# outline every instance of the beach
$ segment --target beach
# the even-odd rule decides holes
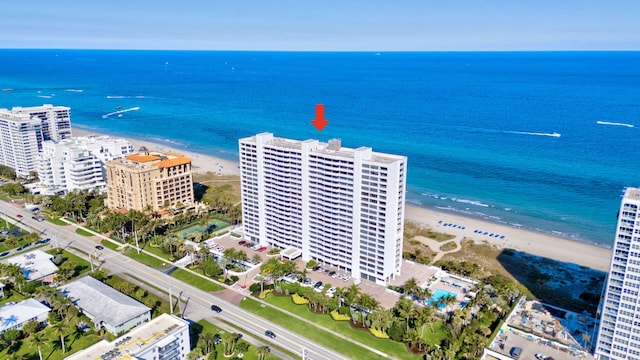
[[[473,218],[418,207],[414,205],[406,204],[405,215],[405,220],[415,222],[439,232],[443,232],[472,239],[479,243],[484,240],[501,248],[509,248],[535,255],[560,261],[572,263],[608,272],[611,255],[611,250],[593,245],[572,240],[548,235]],[[232,175],[239,176],[238,163],[232,161],[211,156],[169,147],[161,144],[130,138],[126,138],[138,150],[142,145],[151,150],[165,151],[179,153],[191,158],[194,172],[199,173],[211,172],[222,175]],[[83,130],[73,129],[73,136],[102,135],[97,133]],[[445,224],[455,224],[457,227],[445,226]],[[499,235],[490,238],[489,234]],[[473,232],[477,230],[482,232]]]
[[[611,258],[611,250],[586,243],[539,233],[459,215],[421,208],[414,205],[406,204],[405,211],[405,220],[414,222],[438,231],[469,238],[479,243],[485,240],[489,243],[496,245],[501,248],[508,248],[547,258],[569,263],[573,263],[591,268],[608,272]]]
[[[124,137],[118,137],[128,140],[133,146],[136,151],[143,146],[152,151],[172,152],[181,154],[192,159],[192,168],[194,173],[205,173],[210,172],[221,175],[240,175],[237,162],[202,154],[175,148],[148,141]],[[74,128],[72,130],[72,136],[104,135],[98,133]]]

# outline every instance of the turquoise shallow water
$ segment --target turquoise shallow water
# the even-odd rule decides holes
[[[420,206],[455,212],[604,245],[612,244],[620,196],[626,186],[640,186],[638,128],[596,122],[621,123],[640,126],[640,52],[410,53],[335,53],[136,51],[5,50],[0,51],[0,93],[0,107],[27,106],[50,103],[72,107],[72,126],[111,134],[141,138],[231,159],[237,156],[237,138],[265,131],[292,138],[340,138],[347,147],[371,146],[375,150],[409,156],[408,201]],[[324,103],[330,124],[320,133],[310,125],[316,103]],[[117,110],[131,110],[120,114],[107,115]]]

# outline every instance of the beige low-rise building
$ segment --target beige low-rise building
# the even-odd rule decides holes
[[[157,211],[168,208],[189,207],[194,204],[194,194],[191,159],[180,154],[166,152],[150,151],[143,147],[136,153],[123,158],[111,161],[106,163],[107,175],[107,194],[106,205],[111,209],[133,209],[142,211],[147,210]]]

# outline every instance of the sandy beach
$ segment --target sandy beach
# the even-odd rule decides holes
[[[153,142],[123,137],[118,137],[127,139],[133,146],[136,150],[143,146],[150,150],[180,153],[192,159],[192,165],[194,173],[204,173],[211,172],[222,175],[240,175],[237,162],[198,153],[183,150],[164,145],[158,144]],[[95,132],[87,131],[74,128],[72,130],[72,136],[104,135]]]
[[[573,263],[608,272],[611,256],[611,250],[572,240],[556,237],[472,218],[422,208],[407,204],[405,210],[405,219],[432,228],[436,231],[467,237],[479,243],[485,240],[502,248],[509,248],[535,255],[565,262]],[[445,226],[445,224],[454,224],[458,227]],[[490,237],[489,234],[500,235],[497,237]],[[476,230],[482,233],[474,232]]]
[[[573,263],[608,272],[611,254],[611,250],[584,243],[502,225],[468,217],[421,208],[407,204],[405,215],[406,220],[418,223],[438,231],[466,237],[479,242],[485,240],[502,248],[509,248],[556,260]],[[211,172],[223,175],[239,175],[238,163],[228,160],[174,148],[147,141],[127,138],[136,149],[144,146],[151,150],[167,151],[180,153],[191,158],[195,172],[202,173]],[[94,132],[73,129],[73,136],[101,135]],[[491,237],[487,234],[498,234],[500,237]],[[454,224],[458,227],[448,226],[443,224]],[[482,230],[481,235],[473,230]]]

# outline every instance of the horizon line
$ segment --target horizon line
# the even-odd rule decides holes
[[[168,49],[160,49],[108,48],[28,48],[0,48],[0,50],[42,50],[65,51],[147,51],[151,52],[158,51],[202,52],[287,52],[310,53],[405,53],[499,53],[524,53],[543,52],[547,53],[586,52],[640,52],[640,49],[630,50],[632,49],[569,49],[565,50],[553,49],[498,50],[500,49],[488,50],[300,50],[286,49],[282,50],[264,49]]]

